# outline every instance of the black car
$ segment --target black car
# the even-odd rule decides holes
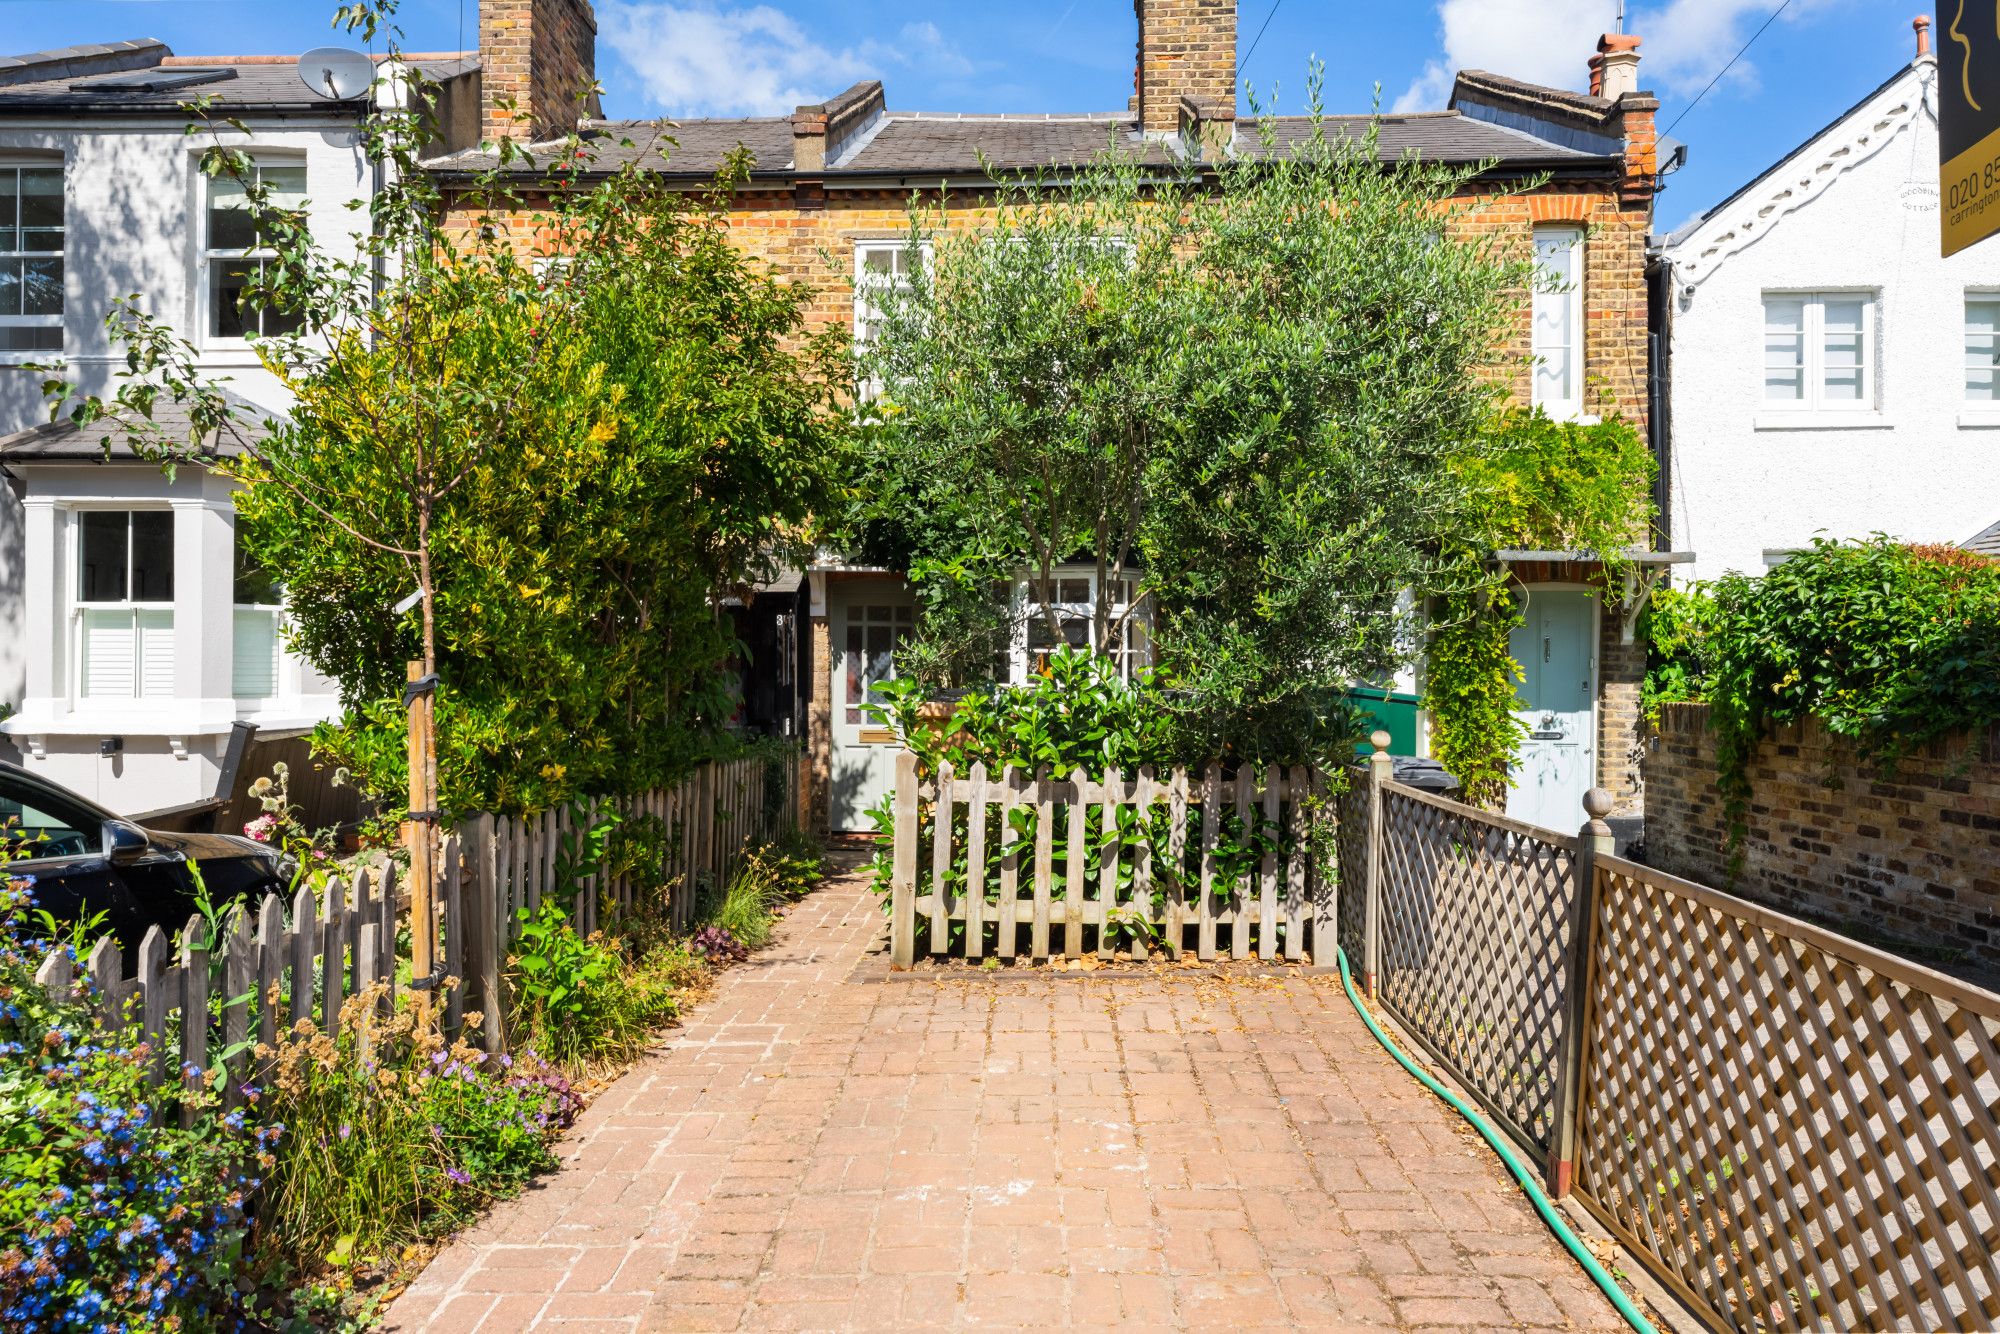
[[[197,863],[212,903],[224,904],[286,889],[288,868],[276,849],[243,836],[148,831],[10,763],[0,762],[0,833],[26,858],[6,864],[0,875],[27,881],[34,906],[45,909],[59,922],[71,922],[104,912],[103,928],[117,937],[130,968],[134,951],[149,927],[158,924],[175,942],[195,910],[195,890],[189,862]]]

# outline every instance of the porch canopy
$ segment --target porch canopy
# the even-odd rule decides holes
[[[1691,551],[1662,551],[1632,548],[1619,553],[1614,559],[1623,564],[1624,594],[1619,606],[1622,643],[1634,643],[1637,619],[1658,583],[1676,566],[1693,564],[1697,554]],[[1499,549],[1492,555],[1495,562],[1505,565],[1540,564],[1607,564],[1607,556],[1602,552],[1586,550]]]

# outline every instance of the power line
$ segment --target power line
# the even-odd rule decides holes
[[[1275,0],[1251,45],[1237,65],[1236,70],[1236,80],[1240,82],[1241,72],[1252,56],[1281,4],[1283,0]]]
[[[1781,4],[1699,94],[1675,118],[1661,134],[1669,134],[1719,82],[1735,64],[1791,4],[1793,0],[1785,0]]]

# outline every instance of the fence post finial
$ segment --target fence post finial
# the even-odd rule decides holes
[[[1383,788],[1393,777],[1393,761],[1388,752],[1392,737],[1387,731],[1378,729],[1369,737],[1373,751],[1368,760],[1368,833],[1364,904],[1363,941],[1363,982],[1370,1000],[1378,999],[1381,882],[1383,874]]]

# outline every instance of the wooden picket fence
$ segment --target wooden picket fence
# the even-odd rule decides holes
[[[691,926],[703,895],[727,886],[749,849],[799,829],[805,821],[805,756],[790,755],[772,759],[750,758],[705,764],[675,787],[522,819],[481,815],[464,823],[465,873],[481,911],[469,925],[467,989],[484,1014],[504,1014],[502,966],[513,941],[547,896],[574,893],[575,927],[586,935],[605,926],[601,913],[622,919],[636,912],[665,914],[674,930]],[[624,866],[579,883],[565,878],[564,867],[591,832],[608,821],[643,834],[661,856],[660,866]],[[499,1023],[489,1022],[483,1030],[487,1050],[503,1050],[505,1038]],[[666,892],[656,901],[647,901],[646,892],[657,886]]]
[[[320,895],[302,886],[288,904],[278,895],[229,908],[215,928],[195,913],[174,942],[156,924],[141,938],[130,974],[118,941],[106,935],[87,952],[80,979],[67,949],[51,950],[35,972],[38,983],[53,996],[68,997],[79,980],[87,981],[91,1005],[106,1024],[134,1023],[153,1054],[151,1074],[156,1086],[178,1079],[193,1086],[215,1065],[223,1067],[225,1110],[242,1103],[241,1086],[258,1072],[252,1044],[274,1047],[281,1032],[307,1020],[332,1037],[340,1033],[344,1003],[381,983],[380,1014],[392,1013],[398,984],[399,924],[409,916],[392,867],[328,879]],[[445,838],[440,887],[440,977],[457,975],[462,956],[463,885],[456,837]],[[462,991],[450,990],[442,998],[444,1029],[456,1036],[463,1020]],[[219,1032],[209,1020],[212,1002],[220,1005]],[[415,979],[421,989],[435,989],[437,979]],[[365,1031],[357,1041],[365,1059]]]
[[[622,821],[651,816],[660,862],[573,881],[578,927],[597,931],[601,913],[668,912],[676,929],[691,924],[700,893],[733,877],[748,848],[799,827],[804,816],[803,756],[707,763],[675,787],[523,821],[475,815],[443,839],[440,862],[433,975],[398,983],[398,965],[410,958],[407,931],[416,929],[392,868],[330,878],[318,894],[308,888],[231,908],[214,928],[197,913],[175,939],[155,925],[139,942],[131,969],[117,940],[101,937],[85,954],[80,972],[66,947],[49,950],[35,976],[52,995],[67,996],[84,980],[94,1008],[108,1023],[133,1023],[151,1048],[155,1083],[202,1080],[217,1065],[224,1069],[225,1108],[241,1104],[241,1086],[258,1073],[255,1052],[304,1019],[337,1036],[344,1002],[380,984],[379,1012],[392,1014],[399,985],[436,993],[443,1030],[457,1037],[474,1009],[482,1016],[474,1036],[489,1053],[505,1050],[504,960],[521,927],[520,912],[571,888],[557,883],[564,839],[579,840],[614,811]],[[668,893],[649,902],[644,891],[658,885]]]
[[[1080,770],[1063,779],[1008,767],[996,777],[977,763],[961,778],[947,762],[933,778],[919,781],[914,753],[898,756],[891,897],[891,960],[902,967],[915,961],[920,928],[929,954],[1042,958],[1118,952],[1143,960],[1156,948],[1175,958],[1191,948],[1198,958],[1305,959],[1310,930],[1331,939],[1332,885],[1313,874],[1308,824],[1322,788],[1306,767],[1174,769],[1163,778],[1147,766],[1129,778],[1113,768],[1097,779]]]

